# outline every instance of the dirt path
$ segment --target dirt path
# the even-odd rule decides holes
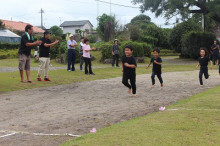
[[[12,133],[7,131],[16,131],[29,132],[29,134],[17,134],[10,136],[0,138],[0,146],[24,146],[28,145],[41,146],[54,146],[74,137],[64,136],[35,136],[30,134],[33,133],[61,134],[70,133],[78,135],[88,133],[93,127],[100,128],[105,127],[119,122],[128,120],[132,118],[145,115],[154,111],[157,111],[159,107],[169,105],[183,99],[212,87],[220,85],[220,78],[217,74],[217,71],[211,71],[211,76],[209,80],[205,81],[205,87],[199,87],[198,76],[198,71],[192,71],[190,72],[182,72],[164,73],[163,76],[165,84],[163,88],[159,87],[158,81],[155,89],[150,88],[151,84],[150,75],[141,75],[137,76],[137,90],[138,98],[132,98],[127,95],[127,90],[121,83],[121,78],[117,78],[101,80],[51,87],[34,89],[30,90],[18,91],[0,95],[0,137],[4,135]],[[6,130],[5,132],[1,130]]]

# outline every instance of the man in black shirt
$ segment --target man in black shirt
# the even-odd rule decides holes
[[[203,85],[203,81],[202,78],[204,73],[205,79],[207,79],[209,78],[208,69],[208,63],[210,62],[211,64],[211,69],[212,67],[212,61],[209,60],[211,59],[206,55],[207,53],[205,48],[201,48],[200,51],[200,55],[201,57],[199,59],[199,65],[198,63],[197,67],[200,66],[199,79],[201,87]]]
[[[25,28],[25,32],[22,36],[21,38],[21,42],[18,54],[19,54],[19,70],[20,72],[21,82],[27,82],[24,80],[23,71],[26,70],[26,74],[28,83],[32,83],[31,79],[30,78],[30,72],[31,56],[31,50],[33,46],[37,46],[41,44],[42,42],[43,41],[38,41],[34,42],[34,39],[32,35],[33,31],[33,26],[28,24]]]
[[[212,57],[212,61],[215,66],[216,64],[217,59],[219,52],[219,45],[217,44],[217,40],[215,40],[214,43],[211,48]]]
[[[160,82],[162,88],[163,86],[163,80],[161,76],[162,72],[161,70],[162,60],[159,56],[160,50],[156,48],[156,49],[153,50],[154,57],[151,59],[151,61],[146,68],[150,68],[149,67],[153,62],[152,76],[151,74],[152,84],[152,88],[154,88],[155,82],[155,76],[156,74]]]
[[[56,45],[59,41],[57,39],[56,41],[52,43],[50,39],[50,33],[49,31],[45,31],[44,33],[44,37],[41,39],[42,43],[40,46],[39,52],[40,50],[39,56],[40,68],[39,66],[37,81],[41,81],[41,77],[43,70],[44,72],[44,81],[50,81],[49,77],[48,79],[48,74],[50,62],[50,47],[52,47]]]
[[[131,93],[131,89],[132,89],[133,97],[136,97],[136,68],[137,66],[135,58],[132,56],[133,50],[134,49],[130,46],[126,46],[125,49],[125,55],[122,56],[122,67],[123,77],[122,82],[125,86],[129,88],[129,89],[128,93],[130,94]],[[128,82],[129,78],[130,80],[131,86]]]
[[[118,65],[120,53],[118,44],[118,40],[116,38],[114,41],[114,45],[112,47],[112,53],[113,57],[112,66],[113,68],[116,60],[116,67],[119,67],[119,65]]]

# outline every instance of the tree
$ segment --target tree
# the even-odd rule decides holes
[[[142,14],[139,15],[135,17],[131,20],[131,24],[145,23],[150,23],[151,22],[151,18],[149,16]]]
[[[50,29],[50,31],[53,35],[62,37],[63,33],[62,29],[60,27],[56,26],[52,26]]]
[[[1,20],[0,21],[0,29],[4,29],[5,27],[5,26]]]
[[[142,4],[141,7],[142,12],[150,10],[151,12],[155,13],[156,16],[164,15],[167,19],[168,20],[173,17],[176,16],[177,18],[177,22],[180,18],[183,21],[187,20],[192,17],[191,13],[202,13],[206,15],[214,20],[218,22],[220,22],[220,1],[218,0],[133,0],[133,3],[136,4]],[[200,10],[191,10],[192,8],[196,8],[194,7],[200,8]],[[179,19],[178,16],[181,16]]]
[[[116,31],[118,26],[118,23],[115,17],[116,16],[112,16],[105,14],[104,14],[98,18],[99,23],[98,24],[97,30],[101,38],[104,39],[105,29],[106,26],[110,26],[106,24],[111,23],[111,25],[114,35]]]

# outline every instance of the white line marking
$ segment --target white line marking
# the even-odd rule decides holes
[[[1,138],[2,138],[10,136],[17,134],[18,133],[14,132],[9,134],[1,136],[0,137]]]

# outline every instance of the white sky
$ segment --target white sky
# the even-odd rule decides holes
[[[45,12],[43,16],[44,20],[44,25],[47,29],[54,25],[60,25],[63,21],[86,20],[90,20],[96,29],[97,23],[96,19],[97,17],[97,2],[94,0],[1,0],[0,19],[10,20],[17,21],[21,21],[25,22],[30,23],[36,26],[40,26],[41,23],[40,18],[40,9],[42,8]],[[116,14],[116,19],[122,24],[127,24],[132,18],[141,13],[139,9],[128,8],[112,5],[112,14]],[[146,15],[150,16],[153,22],[162,27],[172,27],[172,25],[168,26],[164,25],[165,19],[161,17],[155,19],[155,15],[150,12],[145,12]],[[111,5],[99,2],[99,15],[102,15],[103,13],[110,14],[110,6]],[[130,0],[111,0],[113,4],[116,3],[129,6],[133,6],[138,7],[138,5],[133,5]],[[102,1],[110,2],[110,0],[104,0]]]

